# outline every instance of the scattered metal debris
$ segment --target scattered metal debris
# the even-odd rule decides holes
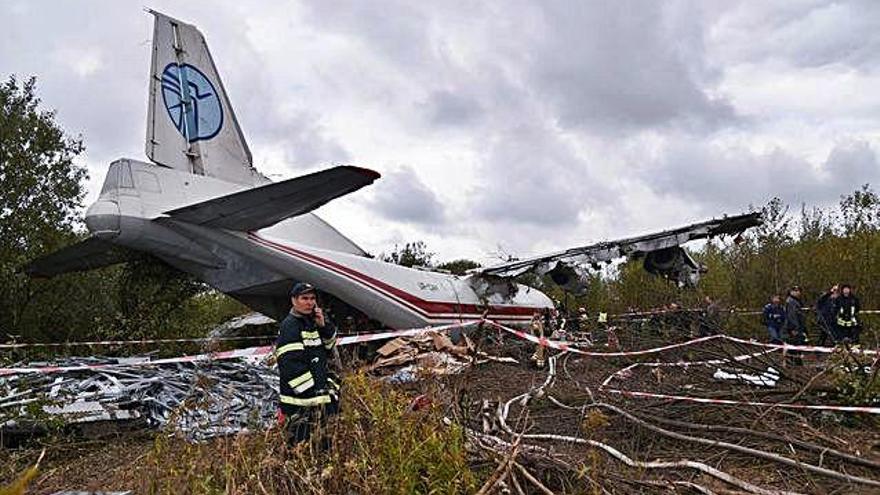
[[[727,380],[738,381],[756,386],[767,387],[775,387],[780,378],[779,372],[772,367],[768,367],[766,371],[759,374],[751,374],[736,370],[732,373],[718,368],[712,377],[717,380]]]
[[[14,366],[8,370],[25,369],[37,372],[7,374],[0,377],[0,429],[3,433],[37,431],[48,421],[58,420],[67,425],[100,425],[112,423],[140,422],[148,428],[162,429],[181,434],[192,442],[264,427],[275,420],[278,384],[277,370],[265,364],[265,353],[257,353],[247,357],[222,360],[178,358],[151,361],[149,356],[117,358],[82,357],[61,359],[51,363],[31,363]],[[476,350],[469,338],[461,333],[457,344],[445,334],[433,331],[415,336],[391,340],[377,351],[378,359],[370,368],[374,370],[393,370],[386,380],[399,383],[416,381],[427,375],[456,374],[473,364],[489,361],[518,363],[514,358],[492,356]]]
[[[278,384],[277,371],[258,362],[238,360],[202,363],[174,363],[152,366],[119,366],[98,371],[74,371],[51,374],[32,374],[12,375],[0,378],[0,429],[19,431],[40,419],[59,418],[66,424],[126,421],[142,419],[148,427],[160,429],[168,427],[192,441],[201,441],[215,436],[233,434],[251,428],[264,426],[274,419]],[[64,366],[108,363],[121,364],[131,362],[131,358],[69,358],[53,364]]]

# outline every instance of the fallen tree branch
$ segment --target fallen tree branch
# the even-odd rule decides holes
[[[604,443],[589,439],[568,436],[548,434],[519,434],[518,439],[554,440],[589,445],[601,449],[616,459],[631,467],[646,469],[663,469],[686,468],[694,469],[716,478],[754,494],[761,495],[789,495],[795,492],[768,490],[745,481],[703,463],[689,460],[673,461],[657,461],[647,462],[634,460],[613,447]],[[548,377],[542,385],[512,398],[499,408],[498,415],[499,423],[504,431],[512,435],[516,435],[507,424],[506,420],[510,406],[514,401],[522,399],[524,407],[528,399],[548,386],[555,376],[555,356],[548,360],[549,364]]]
[[[856,456],[842,451],[797,439],[789,438],[771,433],[744,428],[718,425],[709,425],[689,422],[658,417],[653,417],[652,421],[664,424],[702,431],[711,431],[733,433],[741,435],[748,435],[766,439],[788,443],[819,453],[824,456],[829,454],[851,463],[873,468],[880,469],[880,463],[866,458]]]
[[[800,468],[808,471],[851,483],[856,483],[880,488],[880,481],[847,474],[768,452],[722,441],[686,435],[668,430],[652,424],[625,411],[616,406],[605,403],[587,404],[587,407],[598,407],[612,411],[638,424],[643,427],[660,434],[674,439],[722,448],[758,457],[778,463]]]
[[[511,481],[511,484],[518,495],[526,495],[522,487],[519,482],[515,472],[512,471],[508,474]]]
[[[514,461],[513,464],[520,472],[526,480],[527,480],[531,483],[543,493],[547,495],[554,495],[554,493],[550,490],[538,480],[524,467],[520,464]]]
[[[515,458],[519,450],[520,438],[518,438],[512,445],[508,453],[498,465],[495,470],[476,494],[477,495],[487,495],[494,487],[511,473],[512,464],[515,463]]]
[[[689,488],[705,495],[716,495],[716,493],[702,485],[692,482],[687,481],[657,480],[643,480],[620,478],[625,483],[637,484],[670,488],[670,485],[675,486],[681,486]]]
[[[665,469],[688,468],[696,470],[754,494],[761,495],[799,495],[795,492],[765,489],[735,477],[701,462],[688,460],[672,461],[638,461],[633,459],[611,446],[595,440],[552,434],[524,434],[523,439],[550,440],[589,445],[601,449],[619,461],[630,467],[642,469]]]

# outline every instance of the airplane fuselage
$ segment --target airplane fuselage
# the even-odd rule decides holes
[[[93,236],[127,248],[151,254],[179,269],[192,274],[217,289],[270,316],[279,317],[289,308],[285,293],[292,281],[307,281],[390,327],[405,328],[447,323],[477,318],[487,311],[490,318],[510,324],[525,324],[537,309],[552,306],[552,302],[543,292],[519,284],[511,295],[478,294],[469,277],[408,268],[371,258],[318,217],[310,214],[289,219],[257,232],[241,232],[198,225],[169,218],[164,212],[244,190],[251,187],[132,160],[118,160],[111,165],[99,199],[87,210],[86,223]]]

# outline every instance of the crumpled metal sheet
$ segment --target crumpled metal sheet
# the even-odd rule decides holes
[[[142,418],[149,427],[182,434],[190,441],[201,441],[217,436],[233,434],[250,429],[263,428],[275,420],[279,379],[276,370],[259,362],[239,360],[195,363],[174,363],[150,366],[124,366],[92,371],[87,370],[46,374],[25,374],[0,377],[0,428],[40,419],[34,415],[58,416],[67,423],[87,423],[101,421],[126,421]],[[107,358],[85,357],[63,359],[50,364],[61,366],[109,363],[137,363],[133,358]]]

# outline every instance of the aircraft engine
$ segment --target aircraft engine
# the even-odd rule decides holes
[[[685,250],[678,246],[648,252],[643,261],[644,269],[653,275],[657,275],[675,281],[681,286],[694,286],[698,283],[701,272],[705,271]]]
[[[583,293],[586,289],[586,285],[581,274],[576,271],[574,267],[562,262],[557,262],[556,266],[545,274],[550,277],[553,282],[561,287],[566,291],[577,295]]]

